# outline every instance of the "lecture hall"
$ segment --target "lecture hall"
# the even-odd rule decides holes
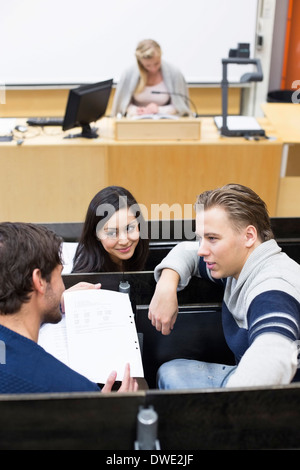
[[[300,433],[299,423],[300,265],[300,98],[300,0],[187,0],[141,1],[67,0],[12,0],[2,5],[0,19],[1,60],[0,77],[0,430],[0,450],[103,450],[103,464],[181,464],[187,466],[200,464],[200,450],[252,450],[299,449]]]

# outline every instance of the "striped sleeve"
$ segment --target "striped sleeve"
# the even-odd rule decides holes
[[[270,290],[255,297],[249,307],[248,312],[248,320],[249,346],[256,338],[263,333],[278,333],[294,341],[299,339],[300,325],[300,303],[292,296],[282,291],[274,290]]]

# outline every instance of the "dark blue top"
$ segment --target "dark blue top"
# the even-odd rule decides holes
[[[6,328],[0,325],[0,393],[6,394],[39,393],[100,391],[99,386],[71,369],[48,353],[43,348],[33,341]]]

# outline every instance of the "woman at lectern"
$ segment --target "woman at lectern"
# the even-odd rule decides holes
[[[148,255],[148,249],[149,243],[146,224],[139,205],[131,193],[124,188],[117,186],[109,186],[98,192],[91,201],[88,208],[80,240],[74,258],[72,272],[90,273],[95,272],[110,272],[139,271],[143,269]]]
[[[152,115],[155,114],[187,116],[191,114],[189,103],[189,99],[188,88],[184,76],[177,68],[162,60],[162,53],[160,45],[156,41],[149,39],[139,42],[135,51],[136,63],[124,72],[116,88],[115,94],[112,106],[112,116],[125,116],[130,117],[148,114]]]

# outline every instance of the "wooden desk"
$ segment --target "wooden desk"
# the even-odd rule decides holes
[[[277,133],[280,137],[283,143],[282,163],[281,165],[278,201],[276,216],[281,217],[281,216],[296,217],[300,216],[300,108],[299,104],[289,103],[263,103],[262,108],[268,120],[275,129]]]
[[[278,134],[284,143],[300,143],[300,107],[298,104],[290,103],[264,103],[262,106],[263,111],[271,125],[275,128]]]
[[[45,128],[44,133],[41,129],[30,128],[23,144],[17,145],[16,141],[0,144],[1,174],[0,179],[0,220],[42,222],[83,222],[89,201],[103,187],[111,184],[124,186],[132,192],[145,210],[148,219],[169,218],[193,218],[193,205],[197,196],[201,191],[209,189],[231,182],[236,182],[252,187],[267,203],[271,216],[275,216],[282,149],[282,144],[280,140],[247,141],[241,138],[224,138],[219,136],[212,118],[201,118],[201,137],[199,141],[157,141],[153,142],[137,141],[116,142],[113,136],[113,119],[104,119],[99,122],[101,137],[95,140],[83,139],[64,139],[65,134],[58,128]],[[275,135],[265,119],[262,124],[269,135]],[[163,203],[167,211],[161,211]]]

